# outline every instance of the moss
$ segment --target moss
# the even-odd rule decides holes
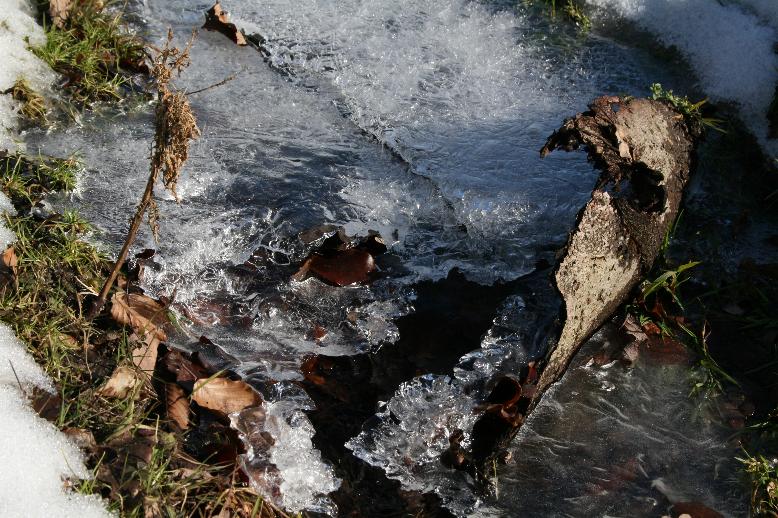
[[[102,7],[102,3],[94,0],[84,0],[75,3],[65,20],[58,26],[46,20],[46,43],[40,46],[32,47],[32,51],[53,69],[65,77],[65,88],[78,105],[89,105],[97,101],[121,99],[123,88],[130,88],[130,78],[133,73],[147,73],[145,46],[143,41],[128,30],[124,22],[122,13],[110,14]]]

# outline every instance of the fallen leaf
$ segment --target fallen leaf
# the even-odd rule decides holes
[[[356,283],[362,283],[369,280],[369,274],[376,269],[375,263],[372,255],[364,250],[351,248],[328,256],[324,256],[316,254],[309,257],[293,277],[297,281],[301,281],[313,275],[329,283],[339,286],[345,286]]]
[[[189,426],[189,414],[190,408],[189,401],[183,389],[176,384],[169,383],[165,385],[166,396],[166,401],[168,417],[178,426],[180,430],[186,430]]]
[[[160,327],[168,322],[164,305],[148,296],[134,293],[130,294],[119,291],[112,298],[111,316],[119,323],[130,326],[137,334],[144,335],[150,333],[154,334],[159,341],[167,341],[167,335]]]
[[[71,0],[50,0],[49,5],[49,14],[54,25],[59,28],[63,28],[68,17],[71,7],[72,7]]]
[[[206,19],[203,28],[210,31],[217,31],[223,34],[229,38],[235,43],[240,46],[245,46],[247,42],[243,33],[234,24],[229,22],[229,16],[227,12],[223,10],[219,2],[217,2],[205,14]]]
[[[209,378],[205,379],[198,379],[195,383],[192,395],[192,400],[201,406],[225,416],[234,412],[239,412],[243,409],[261,404],[261,398],[249,385],[241,381],[233,381],[226,378]]]
[[[644,358],[652,363],[662,365],[683,365],[689,363],[691,358],[689,350],[680,342],[670,337],[653,335],[639,344],[639,356]]]
[[[52,422],[56,422],[59,418],[62,404],[62,398],[57,394],[52,394],[41,389],[35,388],[31,400],[31,405],[32,407],[40,417]]]
[[[18,260],[13,245],[4,251],[0,257],[0,290],[2,290],[8,286],[13,286],[16,290],[18,287],[18,281],[17,277],[18,271]]]
[[[90,430],[79,428],[68,427],[62,430],[62,431],[76,446],[85,451],[97,451],[97,444],[94,435]]]
[[[141,382],[136,371],[132,368],[124,366],[120,366],[115,369],[108,381],[96,392],[100,395],[105,397],[122,399],[127,397]]]
[[[136,341],[141,344],[132,350],[133,363],[138,369],[149,377],[151,377],[155,369],[160,341],[154,334],[147,334],[144,341],[136,336]]]
[[[193,382],[201,378],[209,377],[209,373],[204,367],[195,363],[180,352],[170,348],[161,359],[161,368],[175,378],[176,382],[181,383]]]

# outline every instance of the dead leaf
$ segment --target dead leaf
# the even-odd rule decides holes
[[[223,34],[229,38],[235,43],[240,46],[245,46],[247,42],[243,33],[234,24],[229,22],[229,16],[227,12],[223,10],[219,2],[218,2],[205,13],[206,20],[203,28],[210,31],[217,31]]]
[[[190,408],[189,401],[183,389],[176,384],[169,383],[165,385],[166,395],[165,393],[168,417],[178,426],[180,430],[186,430],[189,426],[189,414]]]
[[[38,388],[34,388],[31,400],[31,405],[32,407],[40,417],[52,422],[56,422],[59,418],[62,404],[62,398],[57,394],[52,394]]]
[[[68,17],[72,6],[71,0],[50,0],[49,5],[49,13],[54,25],[59,28],[63,28]]]
[[[13,286],[16,290],[18,287],[18,281],[17,277],[18,271],[17,267],[18,261],[13,245],[4,251],[0,257],[0,290],[2,290],[8,286]]]
[[[121,366],[116,368],[109,379],[97,392],[100,395],[105,397],[122,399],[127,397],[141,382],[135,369],[125,366]]]
[[[226,378],[209,378],[205,379],[198,379],[195,383],[192,398],[198,405],[226,416],[231,413],[240,411],[246,408],[258,405],[262,401],[259,395],[247,384],[241,381],[233,381]]]
[[[177,350],[169,349],[160,361],[162,369],[166,372],[175,377],[176,382],[180,383],[193,382],[201,378],[205,378],[209,376],[209,372],[202,366],[194,362]]]
[[[62,430],[62,431],[76,446],[85,451],[97,451],[97,444],[94,435],[90,430],[79,428],[73,428],[69,427]]]
[[[148,334],[143,341],[135,335],[138,342],[141,342],[140,345],[132,350],[133,363],[138,369],[149,377],[151,377],[155,369],[160,341],[154,334]]]
[[[309,257],[293,277],[297,281],[301,281],[312,275],[337,286],[345,286],[356,283],[362,283],[369,280],[369,274],[376,269],[373,257],[369,252],[359,249],[352,248],[326,256],[316,254]]]
[[[130,294],[119,291],[111,298],[111,315],[118,323],[129,326],[137,333],[141,335],[152,333],[160,341],[167,341],[167,335],[160,327],[168,323],[165,307],[159,302],[145,295],[134,293]]]

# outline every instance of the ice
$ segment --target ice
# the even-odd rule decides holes
[[[513,277],[532,269],[539,248],[563,237],[593,180],[590,169],[578,162],[557,177],[536,152],[561,119],[606,89],[634,90],[633,77],[618,85],[604,83],[591,68],[557,62],[536,49],[532,24],[511,10],[500,10],[465,0],[383,2],[378,0],[333,2],[323,0],[295,4],[279,1],[234,3],[231,7],[236,21],[260,32],[267,40],[273,63],[291,69],[306,84],[314,83],[323,95],[330,95],[348,117],[409,162],[412,173],[430,179],[454,216],[450,226],[436,236],[437,250],[457,250],[442,257],[426,255],[425,237],[405,236],[405,249],[413,251],[408,264],[425,277],[440,278],[455,265],[473,278],[484,282]],[[342,191],[349,203],[371,205],[370,225],[381,227],[398,212],[397,205],[384,202],[397,191],[396,186],[382,180],[377,203],[373,186],[365,182]],[[605,59],[606,49],[597,49],[594,60]]]
[[[550,389],[522,427],[509,449],[508,462],[496,465],[496,492],[474,516],[509,516],[512,509],[529,509],[541,516],[602,515],[648,517],[666,515],[670,501],[700,501],[727,516],[746,516],[748,504],[740,482],[736,458],[739,449],[728,441],[732,432],[719,423],[715,406],[717,401],[689,395],[694,380],[687,366],[654,364],[640,360],[631,368],[618,361],[599,366],[588,361],[605,344],[612,329],[607,327],[585,345],[561,381]]]
[[[27,403],[27,396],[34,387],[51,392],[53,388],[51,381],[28,353],[7,325],[0,323],[0,442],[2,454],[2,466],[0,470],[0,516],[50,517],[55,516],[69,517],[76,516],[87,518],[109,516],[98,496],[81,495],[65,488],[65,480],[89,479],[91,475],[84,465],[81,452],[52,424],[38,416]]]
[[[340,481],[335,475],[331,466],[322,461],[321,456],[311,443],[315,430],[302,410],[313,408],[307,398],[293,397],[283,401],[267,403],[263,410],[250,409],[239,414],[231,416],[233,426],[239,430],[248,451],[241,458],[253,486],[262,494],[287,511],[297,512],[307,510],[334,516],[338,510],[327,494],[340,487]]]
[[[0,0],[0,51],[3,57],[0,63],[0,93],[11,87],[17,79],[25,79],[36,91],[46,91],[54,78],[53,72],[28,49],[29,45],[39,45],[46,41],[42,27],[37,24],[32,16],[32,8],[26,0]],[[16,145],[13,135],[17,124],[16,103],[9,95],[0,95],[0,148],[14,149]]]
[[[778,26],[778,8],[773,0],[744,0],[742,4],[748,6],[772,24],[763,23],[759,18],[735,4],[703,0],[589,0],[591,4],[603,8],[603,16],[619,15],[650,31],[663,45],[676,47],[689,62],[700,82],[700,87],[715,101],[732,102],[739,106],[742,118],[769,153],[778,154],[778,145],[767,139],[767,112],[778,82],[778,57],[774,50]]]
[[[2,220],[0,220],[0,249],[3,250],[17,240],[14,232],[2,224]],[[0,216],[1,218],[4,212],[10,215],[15,215],[15,210],[9,198],[4,193],[0,191]]]
[[[605,38],[547,27],[512,2],[327,0],[267,1],[226,2],[237,25],[267,36],[272,68],[251,48],[237,49],[219,33],[201,32],[192,50],[192,65],[177,83],[191,92],[237,74],[234,80],[191,97],[204,136],[194,143],[179,184],[180,204],[160,192],[161,243],[155,244],[145,228],[134,250],[155,247],[154,266],[147,268],[143,286],[152,294],[172,294],[201,321],[183,322],[194,336],[205,334],[238,360],[234,370],[256,386],[299,386],[301,360],[310,354],[355,355],[391,346],[399,334],[393,320],[413,309],[412,282],[445,277],[454,266],[482,283],[514,278],[534,268],[539,257],[552,262],[594,184],[596,175],[582,153],[539,158],[538,149],[562,120],[602,93],[645,95],[650,83],[685,84],[685,79],[645,53]],[[499,311],[480,348],[463,356],[450,372],[407,379],[350,444],[356,455],[382,468],[407,487],[434,491],[459,515],[477,507],[479,498],[466,474],[445,468],[437,459],[455,428],[468,435],[490,378],[517,370],[539,352],[539,321],[526,313],[532,299],[512,296]],[[149,106],[86,115],[82,124],[30,138],[44,153],[63,156],[79,150],[87,168],[76,197],[59,200],[59,206],[75,205],[100,231],[93,239],[116,252],[145,180],[153,123]],[[334,513],[328,495],[339,483],[312,443],[313,429],[304,414],[311,404],[286,389],[266,399],[267,407],[235,422],[251,449],[243,460],[252,474],[252,485],[282,506]],[[373,285],[336,288],[315,279],[293,282],[294,265],[308,252],[293,241],[297,232],[325,223],[344,225],[351,235],[378,229],[390,247],[389,264]],[[161,39],[171,24],[180,38],[201,22],[206,3],[150,0],[139,5],[151,40]],[[700,10],[730,9],[756,29],[746,39],[757,38],[756,57],[765,58],[762,38],[770,28],[732,3]],[[241,278],[232,271],[259,249],[272,258]],[[608,372],[597,378],[596,389],[617,395],[620,382]],[[685,486],[668,475],[655,473],[679,492]],[[521,495],[533,484],[522,480],[511,490]],[[554,317],[557,308],[541,302],[539,311]],[[607,464],[611,459],[600,450],[594,464]],[[581,412],[576,419],[597,419],[598,414]]]
[[[361,433],[346,444],[356,456],[374,466],[381,467],[389,477],[399,480],[406,489],[427,492],[436,492],[449,504],[467,508],[475,506],[477,500],[472,489],[472,480],[462,472],[447,468],[440,463],[440,456],[449,446],[449,438],[457,429],[464,433],[463,447],[469,446],[469,436],[477,416],[473,409],[475,402],[449,376],[425,375],[403,383],[382,410],[365,427]]]

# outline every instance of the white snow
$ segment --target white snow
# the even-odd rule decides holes
[[[739,106],[742,118],[767,151],[773,154],[778,153],[778,143],[767,140],[767,123],[766,114],[778,81],[778,57],[773,47],[778,38],[778,2],[774,0],[742,0],[737,4],[725,4],[709,0],[588,0],[590,4],[601,7],[605,13],[614,13],[633,22],[651,33],[664,45],[676,47],[691,65],[703,89],[713,101],[733,102]]]
[[[28,397],[35,387],[52,393],[54,389],[51,381],[6,324],[0,323],[0,426],[0,517],[72,517],[85,518],[109,516],[99,496],[78,494],[65,489],[65,479],[87,479],[91,475],[84,465],[82,455],[78,448],[51,423],[38,416],[29,404]],[[44,39],[43,31],[32,18],[29,5],[23,0],[0,0],[0,91],[6,90],[19,78],[24,77],[35,89],[45,89],[54,75],[27,48],[26,37],[31,44],[40,43]],[[8,95],[0,95],[0,148],[15,147],[13,139],[16,118],[14,103]],[[17,239],[15,234],[4,225],[4,220],[0,218],[0,253]],[[14,213],[10,200],[0,191],[0,213]]]
[[[28,353],[7,325],[0,323],[0,432],[0,510],[0,517],[74,517],[85,518],[109,516],[98,496],[88,496],[66,491],[63,485],[64,478],[86,479],[91,476],[83,463],[81,452],[52,424],[38,416],[29,405],[26,396],[35,387],[51,392],[53,388],[51,381]]]
[[[29,45],[38,45],[45,42],[45,36],[42,27],[37,24],[32,15],[32,9],[26,0],[0,0],[0,52],[3,56],[0,60],[0,93],[10,88],[17,79],[24,78],[35,89],[39,91],[48,89],[54,77],[54,73],[28,49]],[[13,138],[13,131],[17,124],[16,103],[9,95],[0,95],[0,149],[16,147]]]

